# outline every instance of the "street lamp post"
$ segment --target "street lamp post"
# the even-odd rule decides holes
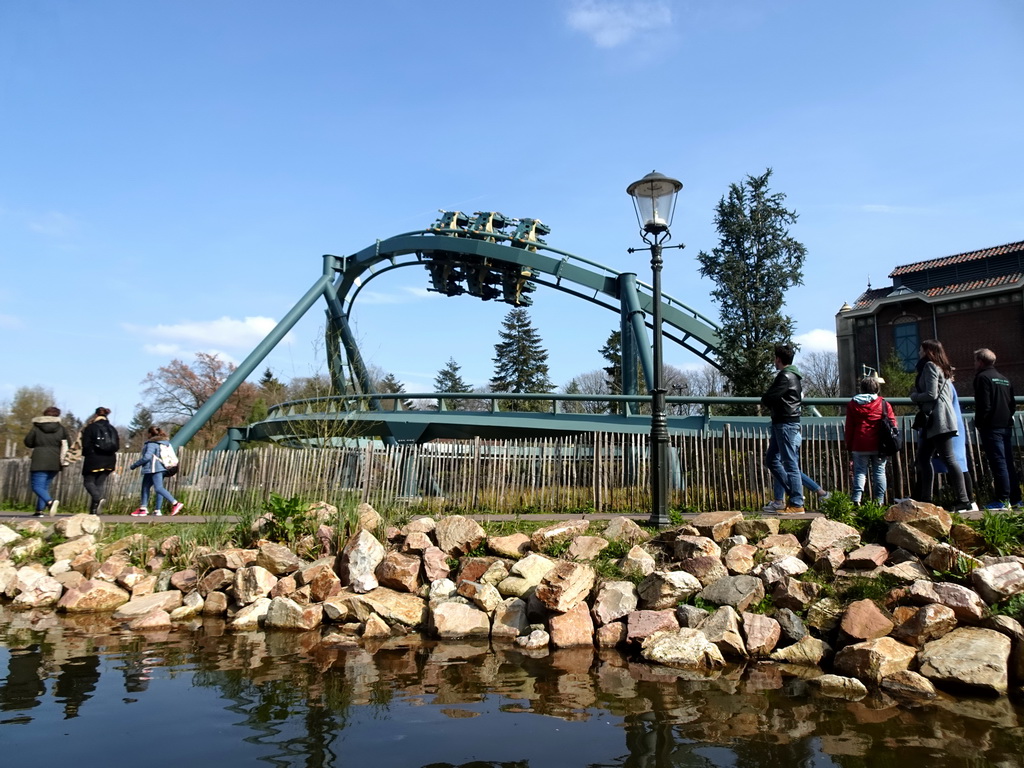
[[[668,456],[669,440],[667,423],[662,345],[661,273],[663,264],[662,251],[671,236],[669,231],[674,213],[676,197],[683,185],[680,181],[653,172],[628,186],[627,193],[632,197],[642,239],[650,247],[638,249],[630,248],[628,252],[633,253],[639,250],[649,250],[651,254],[653,301],[653,380],[650,392],[652,399],[652,420],[650,438],[651,469],[650,476],[652,507],[649,524],[658,528],[667,527],[670,523],[667,506],[668,498]],[[679,245],[670,247],[683,248]]]

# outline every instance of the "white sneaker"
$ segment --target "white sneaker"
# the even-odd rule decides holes
[[[48,512],[49,516],[54,516],[56,513],[59,505],[59,501],[53,498],[47,505]]]

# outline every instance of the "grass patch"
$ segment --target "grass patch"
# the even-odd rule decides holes
[[[1024,513],[1017,512],[995,513],[985,511],[981,520],[964,521],[976,529],[991,550],[1001,555],[1024,554]]]

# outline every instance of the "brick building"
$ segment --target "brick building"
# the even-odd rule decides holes
[[[900,266],[891,271],[892,286],[866,290],[851,307],[845,304],[836,317],[841,392],[845,395],[855,394],[863,365],[880,371],[894,350],[906,370],[914,370],[920,341],[933,338],[941,340],[953,365],[960,372],[955,381],[959,395],[973,397],[974,349],[989,346],[997,355],[997,368],[1013,381],[1017,393],[1024,393],[1024,241],[974,251]]]

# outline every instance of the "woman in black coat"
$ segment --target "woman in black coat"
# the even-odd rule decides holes
[[[44,410],[41,416],[33,418],[31,430],[24,439],[25,446],[33,450],[30,466],[30,476],[31,488],[37,497],[35,517],[45,516],[43,510],[47,510],[51,516],[56,513],[58,502],[50,496],[50,488],[53,480],[62,469],[61,456],[62,451],[61,446],[62,441],[70,442],[68,435],[60,419],[61,410],[52,406]]]
[[[90,506],[90,514],[99,515],[106,500],[103,497],[103,491],[107,478],[116,468],[117,455],[120,445],[118,432],[108,419],[111,410],[100,406],[86,424],[81,435],[83,458],[83,484],[91,499]]]

